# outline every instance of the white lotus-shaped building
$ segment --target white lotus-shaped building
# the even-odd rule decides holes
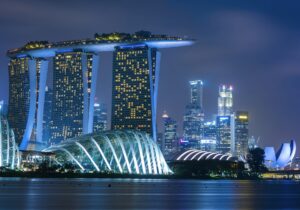
[[[274,147],[265,147],[264,152],[265,150],[265,165],[270,169],[281,169],[285,167],[292,162],[293,159],[296,153],[296,144],[295,140],[291,140],[291,142],[289,143],[283,143],[277,153],[275,153],[275,151]]]
[[[4,167],[12,169],[15,169],[19,167],[20,163],[20,155],[19,153],[18,146],[15,141],[15,138],[13,130],[11,129],[7,120],[7,119],[0,115],[0,167]]]
[[[133,131],[109,131],[85,135],[68,140],[65,141],[57,145],[54,145],[44,150],[44,152],[51,152],[55,154],[55,161],[62,165],[69,163],[75,164],[80,171],[93,171],[102,172],[104,171],[114,173],[139,174],[168,174],[172,173],[167,164],[158,146],[149,135],[143,132]]]

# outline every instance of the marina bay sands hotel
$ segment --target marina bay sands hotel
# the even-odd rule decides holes
[[[192,45],[194,41],[183,38],[152,34],[146,31],[140,31],[133,34],[122,33],[96,34],[93,39],[87,39],[57,42],[38,41],[28,43],[22,47],[8,51],[7,55],[10,59],[8,68],[9,72],[9,122],[15,133],[16,140],[22,150],[38,150],[37,146],[45,143],[43,127],[45,108],[45,92],[49,65],[49,61],[53,66],[53,73],[51,77],[53,86],[51,136],[50,143],[58,143],[67,139],[92,132],[93,126],[94,103],[101,52],[113,52],[112,85],[112,104],[111,129],[135,129],[147,132],[156,140],[156,119],[158,88],[161,54],[160,49]]]

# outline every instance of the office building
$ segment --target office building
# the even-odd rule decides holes
[[[108,130],[107,111],[107,108],[105,104],[101,103],[95,103],[94,106],[94,117],[93,132],[97,132],[104,131]]]
[[[200,142],[200,149],[204,151],[216,152],[217,150],[217,133],[216,122],[214,121],[210,121],[212,122],[205,122],[203,128],[203,135]]]
[[[233,87],[230,85],[220,85],[219,87],[218,108],[218,114],[216,119],[217,135],[217,147],[218,151],[224,154],[229,153],[234,154],[235,150],[235,119],[233,111]]]
[[[221,116],[228,116],[232,115],[233,111],[233,88],[230,84],[230,86],[224,85],[220,85],[219,88],[218,106],[218,115]]]
[[[249,116],[248,112],[244,111],[236,111],[235,118],[235,155],[238,156],[245,156],[248,152],[249,131]]]
[[[235,122],[234,115],[230,115],[232,116],[217,116],[216,120],[217,138],[217,150],[222,153],[224,154],[231,153],[229,154],[234,154],[235,150],[235,134],[234,130],[235,126]]]
[[[203,135],[203,124],[204,120],[203,103],[203,82],[200,80],[194,80],[196,81],[191,81],[189,82],[190,86],[190,102],[186,107],[183,123],[183,133],[184,141],[187,141],[189,145],[188,147],[191,148],[199,149],[201,145],[200,146],[200,141]]]
[[[203,114],[197,105],[193,104],[190,104],[186,106],[186,112],[184,116],[183,125],[183,134],[184,140],[190,142],[188,143],[190,148],[198,148],[199,150],[200,145],[200,141],[202,137],[203,133],[203,126],[204,116]]]
[[[177,126],[177,122],[173,119],[169,117],[167,113],[164,113],[162,117],[163,117],[164,129],[164,150],[163,148],[164,154],[169,155],[173,153],[177,152],[178,143]]]

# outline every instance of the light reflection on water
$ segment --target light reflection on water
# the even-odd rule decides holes
[[[76,210],[109,209],[107,210],[126,209],[136,210],[153,209],[157,210],[162,209],[182,210],[195,209],[300,209],[300,183],[291,181],[239,181],[223,180],[219,181],[209,180],[176,180],[154,179],[32,179],[10,178],[0,178],[0,210],[8,210],[12,209],[19,210],[23,209],[28,210],[48,210],[53,209]]]

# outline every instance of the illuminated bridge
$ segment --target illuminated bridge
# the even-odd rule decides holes
[[[69,163],[76,165],[79,170],[87,172],[90,171],[119,173],[136,174],[168,174],[172,173],[167,164],[158,146],[149,135],[143,132],[131,131],[111,131],[85,135],[73,139],[67,140],[44,150],[46,152],[51,152],[55,154],[55,161],[61,165]]]
[[[178,161],[195,161],[208,160],[212,160],[229,161],[234,159],[235,158],[230,155],[217,153],[209,152],[193,149],[191,149],[183,152],[177,156],[175,160]]]
[[[93,39],[86,39],[56,42],[41,41],[29,42],[25,46],[7,51],[7,55],[10,59],[9,66],[9,119],[16,134],[16,140],[23,150],[37,150],[36,146],[46,142],[57,143],[84,134],[92,133],[93,129],[94,100],[95,96],[100,59],[100,52],[113,52],[112,117],[112,129],[136,129],[147,132],[156,140],[156,113],[161,53],[159,49],[187,46],[193,44],[193,40],[165,35],[155,35],[145,31],[140,31],[133,34],[122,33],[96,34]],[[53,77],[52,123],[52,139],[45,139],[43,122],[45,113],[45,98],[47,94],[45,87],[47,83],[48,67],[50,59],[53,64]]]

